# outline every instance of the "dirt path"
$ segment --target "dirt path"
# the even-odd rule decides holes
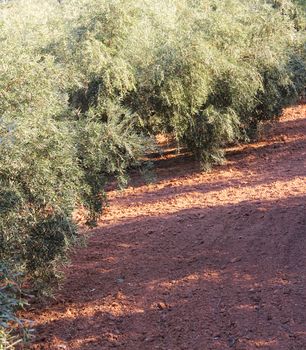
[[[139,350],[251,350],[255,349],[306,350],[306,238],[306,106],[301,105],[287,110],[278,126],[273,129],[267,141],[228,150],[227,164],[216,168],[210,173],[200,173],[196,164],[186,156],[162,159],[157,162],[157,182],[146,186],[136,179],[133,186],[121,192],[109,192],[110,207],[90,239],[87,247],[77,250],[67,271],[67,280],[56,301],[27,316],[35,319],[38,336],[33,349],[50,349],[85,350],[102,349]]]

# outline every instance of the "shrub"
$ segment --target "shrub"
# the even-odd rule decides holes
[[[186,145],[206,166],[222,160],[222,149],[227,142],[256,135],[257,125],[263,121],[276,119],[285,106],[295,101],[305,86],[305,50],[303,46],[305,33],[297,22],[298,10],[291,1],[245,1],[229,0],[221,2],[210,1],[171,1],[163,2],[156,0],[149,3],[140,0],[133,3],[122,0],[118,1],[93,1],[72,25],[67,38],[52,45],[53,54],[73,71],[78,72],[80,89],[72,89],[71,104],[82,113],[108,99],[118,101],[134,115],[140,129],[149,134],[165,132],[174,134],[179,146]]]
[[[22,294],[20,283],[20,275],[10,273],[9,269],[2,262],[0,265],[0,298],[1,308],[0,331],[0,350],[12,349],[18,344],[28,341],[31,337],[30,330],[22,319],[18,318],[15,314],[15,311],[19,308],[23,308],[26,303]]]
[[[2,239],[1,246],[1,259],[14,260],[14,266],[20,270],[25,270],[34,277],[35,284],[39,285],[45,277],[49,283],[50,276],[54,275],[55,271],[54,261],[65,251],[76,234],[74,226],[71,221],[71,215],[76,203],[80,172],[76,164],[76,158],[74,148],[69,146],[69,131],[62,125],[57,125],[51,120],[26,119],[15,121],[13,129],[9,130],[8,125],[3,122],[1,126],[0,163],[1,202],[0,225]],[[42,244],[46,245],[44,250]]]
[[[135,117],[127,110],[112,102],[108,102],[102,106],[100,104],[88,110],[83,119],[77,121],[76,126],[76,136],[79,141],[77,145],[80,165],[83,172],[83,179],[84,185],[82,195],[83,202],[89,213],[87,223],[91,225],[95,224],[97,219],[100,214],[103,207],[103,203],[106,198],[104,192],[104,188],[109,178],[116,178],[121,187],[125,186],[128,180],[127,171],[129,167],[141,167],[141,158],[145,152],[151,148],[151,142],[140,134],[136,134],[134,129]]]
[[[71,52],[76,58],[77,68],[64,59],[54,47],[69,46],[65,36],[65,20],[60,18],[61,6],[50,1],[45,2],[41,11],[40,3],[36,1],[26,2],[21,0],[2,7],[2,20],[0,64],[0,117],[0,163],[1,203],[0,208],[1,258],[19,271],[24,271],[39,290],[51,284],[57,274],[57,268],[66,255],[67,251],[78,235],[72,217],[72,212],[79,205],[84,204],[89,210],[89,222],[93,225],[100,214],[104,202],[103,189],[108,178],[116,176],[123,185],[128,167],[139,163],[139,159],[148,146],[147,141],[134,131],[135,120],[128,110],[122,107],[117,95],[121,86],[121,94],[127,89],[119,78],[115,80],[115,75],[108,77],[107,68],[111,61],[96,72],[104,74],[103,83],[106,87],[103,97],[109,96],[108,100],[90,95],[85,86],[87,82],[91,86],[94,96],[96,77],[90,67],[90,62],[83,62],[86,43],[82,44],[79,39],[74,40],[67,35],[73,48]],[[82,107],[82,93],[87,100],[88,108]],[[118,70],[118,66],[109,67],[111,74]],[[53,32],[50,26],[57,27],[59,31]],[[67,14],[68,21],[75,17]],[[94,48],[90,48],[90,52],[94,52]]]
[[[177,2],[171,1],[163,12],[163,18],[152,10],[153,14],[148,20],[147,26],[154,28],[143,39],[142,46],[148,40],[158,44],[151,51],[147,66],[141,68],[142,74],[138,74],[137,88],[127,100],[144,119],[143,123],[150,131],[157,132],[166,131],[174,134],[179,144],[185,144],[207,164],[220,159],[222,146],[246,134],[251,136],[261,121],[274,119],[279,116],[282,108],[296,100],[305,85],[305,52],[303,48],[303,33],[296,30],[292,19],[278,8],[274,8],[261,2],[235,1]]]

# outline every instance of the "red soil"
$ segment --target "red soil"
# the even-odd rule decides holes
[[[200,173],[197,163],[187,156],[167,156],[156,161],[157,182],[146,186],[139,178],[133,179],[131,187],[123,191],[109,191],[110,204],[97,229],[93,230],[87,246],[73,253],[71,265],[66,270],[66,280],[55,301],[44,306],[34,305],[35,310],[26,316],[35,320],[38,337],[32,349],[53,349],[81,350],[106,349],[137,350],[224,350],[228,349],[247,350],[259,349],[284,350],[306,350],[306,285],[305,281],[306,247],[306,104],[287,109],[279,124],[269,131],[265,141],[229,149],[226,163],[209,173]]]

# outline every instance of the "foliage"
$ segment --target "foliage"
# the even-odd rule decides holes
[[[77,234],[72,214],[74,209],[83,203],[89,210],[88,216],[91,224],[95,224],[104,203],[103,188],[110,177],[117,176],[123,185],[127,168],[136,165],[148,146],[147,140],[133,130],[134,119],[128,110],[120,105],[120,100],[112,101],[111,92],[115,95],[122,84],[106,74],[103,82],[110,81],[107,90],[110,100],[95,98],[95,103],[89,101],[86,109],[79,108],[84,93],[86,99],[89,94],[85,87],[87,82],[93,86],[95,78],[85,61],[75,59],[79,65],[75,67],[68,62],[62,62],[60,53],[55,54],[54,46],[68,45],[66,38],[66,23],[74,18],[72,8],[67,9],[67,17],[61,15],[62,10],[58,3],[47,1],[42,5],[36,1],[20,1],[10,3],[2,8],[1,17],[2,29],[0,38],[2,46],[0,57],[0,180],[1,185],[0,202],[1,259],[10,263],[16,270],[24,272],[38,290],[50,285],[56,276],[58,267],[64,259],[69,248],[76,240]],[[84,49],[72,40],[72,51],[76,58]],[[106,66],[102,66],[100,71],[105,72]],[[119,70],[117,65],[109,70]]]
[[[279,116],[282,108],[295,100],[305,85],[305,52],[303,48],[303,37],[294,27],[292,20],[277,9],[264,5],[260,2],[226,1],[220,3],[213,1],[195,2],[182,2],[175,7],[166,8],[163,12],[165,18],[159,22],[153,42],[158,43],[152,51],[148,66],[142,69],[146,70],[137,86],[136,91],[128,101],[145,119],[145,126],[155,132],[165,131],[173,132],[179,143],[187,144],[196,155],[202,152],[204,163],[208,160],[220,159],[220,150],[225,143],[237,139],[246,134],[250,136],[262,120],[269,120]],[[206,125],[208,120],[213,127]]]
[[[106,199],[103,190],[109,178],[116,177],[121,188],[127,184],[127,171],[129,167],[141,166],[141,158],[145,151],[151,148],[150,141],[140,135],[135,133],[134,128],[135,121],[134,116],[127,110],[111,102],[102,105],[100,104],[95,108],[89,109],[82,119],[77,121],[75,127],[77,131],[76,136],[78,140],[78,150],[80,165],[83,172],[83,181],[85,185],[82,193],[83,197],[83,202],[89,213],[87,220],[88,225],[94,225],[102,209],[103,205],[103,199]]]
[[[23,275],[19,282],[28,284],[35,293],[49,293],[50,287],[54,286],[59,276],[59,269],[67,259],[67,253],[78,238],[73,212],[78,206],[84,204],[88,210],[88,222],[94,225],[100,214],[105,198],[103,192],[106,181],[115,175],[124,185],[127,168],[140,163],[140,158],[148,146],[147,140],[133,130],[134,121],[128,110],[120,106],[120,101],[109,103],[102,108],[102,103],[83,112],[78,109],[79,101],[73,104],[78,91],[84,91],[85,74],[72,67],[60,63],[59,58],[52,54],[52,43],[63,40],[66,24],[60,16],[60,8],[51,1],[45,3],[20,1],[2,5],[0,21],[1,30],[0,35],[1,46],[0,59],[0,260],[6,265],[7,276]],[[21,340],[15,334],[15,325],[20,322],[14,313],[21,304],[20,294],[8,278],[3,276],[1,288],[1,346],[11,348]],[[67,21],[74,17],[72,12],[68,17]]]
[[[263,121],[277,118],[284,107],[297,99],[305,84],[305,34],[297,20],[297,9],[291,1],[244,1],[230,0],[219,2],[211,0],[203,1],[170,1],[162,2],[158,0],[147,2],[139,0],[132,3],[124,0],[114,1],[94,1],[90,3],[76,21],[70,22],[66,40],[51,44],[53,54],[72,71],[77,72],[80,89],[72,89],[71,102],[83,114],[90,108],[99,110],[100,101],[115,100],[133,113],[140,129],[149,134],[173,133],[179,145],[187,145],[206,167],[222,160],[222,148],[226,143],[255,135],[258,125]]]
[[[52,117],[47,115],[47,107],[42,107],[42,112],[30,107],[31,101],[28,106],[24,102],[11,109],[5,108],[0,128],[0,182],[1,186],[0,197],[0,224],[1,240],[0,251],[2,260],[7,261],[19,271],[25,271],[32,276],[36,286],[40,288],[43,284],[47,285],[53,275],[55,277],[56,262],[65,252],[76,235],[75,228],[72,222],[71,215],[76,203],[80,184],[80,171],[77,163],[76,152],[70,132],[65,123],[55,121]],[[48,106],[52,107],[48,98]]]
[[[23,320],[19,318],[15,315],[15,311],[20,308],[23,308],[26,303],[23,297],[20,284],[20,274],[12,274],[7,267],[2,262],[0,265],[0,310],[1,314],[0,323],[0,350],[11,349],[19,343],[28,341],[30,338],[30,330],[26,326]]]

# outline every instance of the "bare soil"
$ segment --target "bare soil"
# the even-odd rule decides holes
[[[227,162],[204,174],[188,154],[179,155],[169,154],[155,160],[157,181],[147,186],[139,176],[133,176],[131,186],[124,191],[109,191],[110,206],[105,212],[97,229],[92,231],[87,246],[73,252],[71,265],[66,270],[66,280],[56,299],[43,305],[34,303],[27,317],[34,319],[37,336],[32,350],[51,349],[83,350],[104,349],[137,350],[258,350],[306,350],[306,344],[306,180],[306,105],[300,105],[286,110],[280,122],[267,133],[264,140],[253,144],[236,146],[227,150]]]

